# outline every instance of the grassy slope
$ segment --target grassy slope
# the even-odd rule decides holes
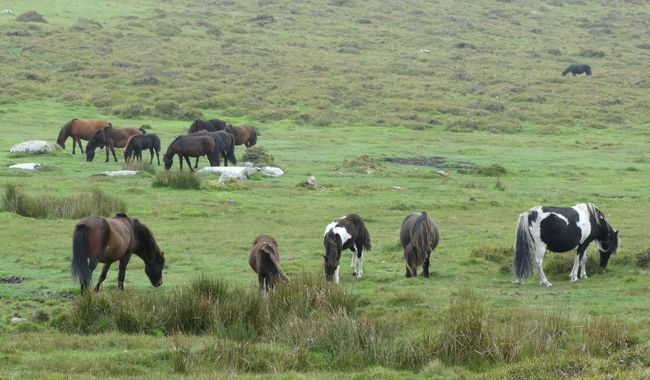
[[[37,159],[56,167],[45,173],[22,175],[0,167],[0,183],[19,183],[33,193],[73,194],[96,186],[127,201],[128,212],[151,226],[169,259],[164,292],[202,271],[243,286],[254,286],[244,257],[256,234],[269,231],[277,237],[288,273],[321,272],[322,229],[332,219],[352,210],[364,216],[373,237],[373,250],[366,261],[366,278],[355,282],[344,269],[343,283],[361,303],[362,313],[376,317],[403,319],[421,327],[436,322],[450,295],[464,287],[474,288],[492,305],[516,311],[567,309],[578,320],[592,314],[622,317],[641,338],[648,337],[647,272],[632,266],[630,257],[649,246],[643,221],[647,213],[646,100],[641,73],[647,72],[647,50],[637,49],[649,7],[630,4],[624,6],[565,4],[472,3],[462,10],[442,1],[434,5],[393,2],[390,7],[343,1],[341,5],[313,3],[238,2],[189,8],[179,1],[154,4],[148,2],[60,4],[7,3],[19,13],[34,8],[50,21],[28,37],[2,38],[0,69],[14,74],[1,78],[0,147],[35,138],[54,140],[61,125],[72,117],[105,117],[124,127],[150,123],[165,145],[190,123],[152,118],[124,119],[113,114],[134,103],[149,107],[170,99],[189,109],[202,108],[205,114],[260,126],[261,141],[288,175],[248,182],[244,191],[182,191],[152,188],[148,177],[109,179],[89,175],[121,164],[88,163],[66,152]],[[517,214],[536,204],[571,204],[581,201],[597,202],[623,236],[624,246],[607,273],[572,285],[564,275],[549,275],[555,287],[541,290],[534,279],[525,287],[514,287],[497,266],[472,257],[470,251],[477,246],[510,246]],[[67,274],[73,220],[33,220],[1,212],[3,245],[1,273],[29,276],[22,285],[0,285],[2,330],[16,331],[6,320],[15,315],[27,316],[36,308],[58,313],[78,290]],[[443,240],[433,256],[433,279],[405,280],[397,236],[404,213],[427,209],[439,223]],[[366,174],[336,167],[362,153],[375,158],[432,155],[487,165],[495,162],[510,170],[501,180],[506,190],[495,189],[496,178],[450,172],[450,177],[440,177],[435,169],[387,164],[385,171]],[[63,337],[46,327],[52,340],[66,339],[59,361],[49,348],[3,346],[1,359],[13,374],[59,371],[80,351],[104,338]],[[139,374],[171,371],[155,352],[169,343],[166,338],[111,337],[119,348],[125,338],[143,351],[136,355]],[[562,78],[559,73],[570,61],[591,62],[595,74],[590,78]],[[127,271],[127,287],[152,292],[136,258]],[[85,33],[69,30],[80,16],[101,22],[104,29]],[[313,192],[295,186],[310,174],[327,187]],[[134,78],[154,73],[162,83],[156,87],[131,85]],[[446,129],[459,125],[470,130],[494,128],[518,133],[454,133]],[[263,28],[246,21],[260,14],[271,14],[278,21]],[[29,29],[5,15],[0,20],[1,31]],[[160,37],[159,23],[176,25],[183,31],[172,37]],[[222,31],[218,37],[207,35],[198,20],[207,20]],[[503,113],[469,108],[473,103],[505,106]],[[579,58],[581,49],[603,50],[606,58]],[[31,162],[32,158],[10,158],[5,148],[0,163]],[[112,347],[89,354],[90,359],[117,352]],[[473,43],[477,49],[453,49],[457,42]],[[104,285],[115,288],[116,267]],[[138,67],[118,68],[113,62],[131,62]],[[48,81],[24,80],[26,72]],[[99,364],[108,374],[126,374]],[[547,52],[558,47],[559,57]]]

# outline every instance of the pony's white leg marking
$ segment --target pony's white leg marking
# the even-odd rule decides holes
[[[583,257],[581,261],[581,278],[583,279],[587,279],[586,268],[587,254],[585,251],[583,254]]]
[[[338,284],[339,282],[339,270],[340,266],[337,266],[337,270],[336,268],[334,275],[335,279],[335,283]]]
[[[552,285],[547,279],[543,270],[543,259],[546,249],[546,245],[539,245],[536,247],[535,258],[535,262],[537,265],[540,275],[540,284],[547,287],[551,287]]]
[[[351,265],[351,269],[354,276],[356,273],[356,255],[353,251],[352,253]]]
[[[576,254],[574,261],[574,264],[570,273],[570,281],[573,282],[577,281],[578,277],[578,272],[580,264],[579,257],[580,256]]]
[[[358,257],[359,269],[357,275],[358,278],[361,278],[363,275],[363,252],[362,255],[359,259]]]

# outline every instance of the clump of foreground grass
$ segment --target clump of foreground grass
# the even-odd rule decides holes
[[[91,215],[95,215],[110,216],[117,212],[123,212],[127,210],[124,202],[105,193],[99,189],[93,189],[87,192],[72,196],[65,197],[46,195],[32,195],[22,190],[12,183],[5,186],[4,202],[3,203],[4,209],[15,213],[22,216],[37,218],[79,218]]]
[[[605,355],[627,348],[628,342],[626,335],[625,328],[621,322],[613,319],[605,318],[596,318],[594,319],[588,319],[584,327],[585,341],[584,350],[590,354],[595,355]]]
[[[190,171],[177,171],[166,170],[157,172],[153,180],[153,187],[169,187],[177,189],[200,189],[201,185],[199,179]]]

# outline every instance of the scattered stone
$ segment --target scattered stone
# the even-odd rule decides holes
[[[404,190],[404,188],[400,186],[395,185],[393,186],[388,187],[395,190]]]
[[[442,170],[438,170],[440,171],[437,171],[437,174],[441,175],[439,176],[447,177],[449,176],[448,173]]]
[[[300,183],[299,186],[300,186],[312,189],[316,189],[320,187],[316,180],[316,177],[314,176],[309,176],[309,177]]]
[[[30,140],[15,145],[10,148],[10,153],[22,153],[39,154],[50,153],[54,152],[55,148],[53,144],[47,142],[42,140]]]
[[[0,11],[0,13],[5,14],[12,14],[14,13],[12,9],[3,9],[5,10]]]
[[[46,165],[39,163],[20,163],[9,166],[9,168],[13,169],[32,170],[39,170],[45,167]]]
[[[266,166],[261,168],[260,169],[261,174],[269,176],[277,177],[278,176],[282,176],[284,173],[282,169],[275,167]]]
[[[115,171],[104,171],[99,174],[99,175],[110,176],[119,177],[128,176],[132,176],[138,173],[138,171],[134,170],[117,170]]]
[[[419,52],[422,53],[426,53],[426,54],[430,53],[430,50],[428,49],[420,49]]]
[[[26,321],[26,319],[21,317],[14,317],[9,321],[14,324],[21,323],[25,321]]]
[[[228,167],[220,166],[218,167],[205,167],[199,170],[197,173],[216,173],[221,174],[219,179],[219,183],[222,184],[226,182],[231,179],[241,180],[245,180],[251,175],[258,172],[259,170],[258,168],[250,167]]]

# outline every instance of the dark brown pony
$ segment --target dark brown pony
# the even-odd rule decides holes
[[[91,119],[72,119],[63,126],[59,133],[57,140],[58,145],[65,149],[65,142],[69,136],[73,138],[73,146],[72,153],[76,155],[75,148],[78,143],[82,155],[84,151],[81,144],[82,139],[87,141],[92,137],[95,132],[109,125],[109,122],[105,120]]]
[[[400,235],[401,244],[404,250],[404,256],[406,267],[406,277],[413,277],[417,276],[417,266],[423,266],[423,276],[429,278],[429,260],[431,252],[435,249],[439,241],[439,233],[436,226],[425,211],[420,213],[414,213],[406,216],[402,224]]]
[[[220,119],[216,119],[206,120],[197,119],[193,121],[188,130],[188,134],[196,133],[202,130],[208,131],[210,132],[224,130],[226,129],[226,123]]]
[[[206,135],[212,137],[218,145],[223,157],[224,161],[224,166],[228,167],[228,160],[234,165],[236,165],[236,157],[234,152],[235,146],[234,139],[233,135],[225,131],[215,131],[211,132],[204,130],[200,130],[202,131],[192,133],[191,136],[200,135]],[[198,166],[199,157],[197,157],[195,163],[194,168],[197,168]]]
[[[263,234],[257,236],[249,253],[249,265],[258,275],[259,286],[260,290],[267,290],[272,289],[277,281],[288,282],[289,278],[283,271],[280,265],[280,258],[277,243],[273,236]]]
[[[248,148],[256,145],[258,133],[254,127],[248,125],[234,126],[236,125],[227,124],[225,131],[232,134],[235,139],[235,145],[240,145],[244,144]]]
[[[110,219],[97,216],[92,216],[81,219],[76,225],[73,237],[71,272],[74,277],[79,279],[82,293],[86,291],[90,284],[93,272],[99,262],[104,264],[99,280],[95,288],[98,291],[112,263],[119,260],[118,289],[123,290],[124,286],[125,269],[133,253],[138,256],[145,262],[145,271],[153,286],[158,288],[162,283],[162,273],[165,263],[164,254],[159,248],[151,231],[136,219],[132,219],[123,213],[118,213],[115,217]]]
[[[88,142],[86,152],[86,160],[89,162],[93,161],[95,154],[96,147],[106,147],[106,158],[105,162],[109,162],[109,149],[112,154],[116,163],[117,160],[114,148],[124,148],[131,136],[146,133],[144,129],[130,128],[113,128],[110,122],[106,127],[95,132],[95,133]]]
[[[185,159],[190,170],[193,171],[189,157],[199,157],[205,155],[207,156],[211,166],[219,166],[221,153],[217,144],[212,137],[205,135],[189,135],[185,136],[179,136],[171,142],[163,158],[165,169],[169,170],[173,164],[173,158],[175,154],[179,156],[180,171],[183,167],[183,159]]]
[[[159,154],[161,148],[161,144],[160,140],[156,134],[139,134],[135,135],[132,135],[129,139],[124,150],[124,159],[127,163],[131,158],[142,161],[142,150],[148,149],[150,153],[150,163],[152,165],[154,153],[155,153],[157,159],[158,165],[160,165]]]

